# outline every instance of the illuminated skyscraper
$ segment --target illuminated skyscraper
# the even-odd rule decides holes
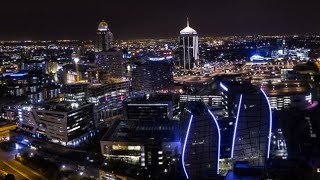
[[[138,91],[150,93],[158,92],[160,93],[164,93],[172,91],[174,87],[173,74],[172,75],[173,69],[173,65],[172,61],[167,59],[163,57],[157,58],[153,57],[146,60],[141,60],[141,61],[134,64],[132,74],[132,86],[134,91]]]
[[[95,52],[107,51],[108,50],[113,47],[113,35],[109,28],[107,23],[103,20],[104,21],[101,21],[98,27],[97,34],[97,36],[95,44]]]
[[[123,53],[121,50],[116,49],[112,48],[114,49],[109,49],[108,51],[104,51],[102,52],[96,53],[96,63],[104,77],[99,77],[100,81],[102,79],[104,79],[107,81],[114,81],[111,79],[122,79],[125,75],[125,68],[124,64]]]
[[[242,83],[236,82],[222,82],[220,85],[223,91],[223,99],[226,100],[226,115],[230,117],[235,117],[234,123],[233,138],[231,148],[231,157],[234,162],[243,161],[247,162],[251,166],[265,166],[265,161],[269,158],[270,150],[270,146],[272,122],[272,113],[269,101],[263,90],[256,87],[249,83],[243,82]]]
[[[180,61],[179,66],[183,68],[184,69],[191,69],[195,67],[196,62],[199,58],[199,53],[198,36],[196,31],[190,27],[189,26],[189,19],[187,19],[187,27],[180,31],[179,43],[180,53]]]
[[[117,82],[121,81],[124,76],[125,71],[124,66],[123,52],[119,49],[113,48],[113,35],[110,30],[107,23],[103,20],[99,25],[97,33],[97,39],[95,44],[96,60],[95,62],[98,68],[97,67],[97,72],[94,74],[98,74],[103,77],[98,77],[98,78],[100,82],[109,83]]]
[[[181,160],[184,174],[187,179],[211,179],[216,177],[219,173],[220,146],[221,142],[220,128],[216,119],[211,112],[206,106],[203,102],[187,102],[181,121],[181,128],[182,148],[183,146]]]

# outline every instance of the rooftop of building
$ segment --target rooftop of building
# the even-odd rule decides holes
[[[189,18],[187,18],[187,27],[186,27],[180,31],[181,36],[182,35],[189,34],[193,34],[193,35],[197,34],[196,30],[195,30],[189,26]]]
[[[107,31],[108,30],[108,26],[107,22],[104,21],[106,20],[102,20],[99,24],[98,26],[98,30],[101,31]]]
[[[149,102],[153,103],[151,102],[168,101],[172,101],[174,100],[174,96],[169,94],[150,94],[152,95],[141,93],[143,94],[137,94],[128,99],[127,102],[134,103],[145,102]]]
[[[85,103],[80,105],[79,103],[75,103],[66,101],[61,101],[63,102],[50,102],[43,104],[41,109],[44,110],[52,111],[63,112],[68,112],[76,110],[81,108],[90,104],[91,103]]]
[[[10,78],[10,79],[14,78],[14,79],[36,77],[48,77],[50,76],[45,74],[40,70],[31,70],[29,71],[25,70],[21,70],[21,71],[10,73],[4,73],[0,75],[0,77],[6,78]]]
[[[108,86],[109,86],[125,83],[129,83],[129,81],[125,79],[119,79],[121,78],[117,79],[117,81],[115,81],[111,83],[112,82],[106,83],[93,83],[89,84],[89,88],[92,89],[96,89]]]
[[[121,120],[115,122],[109,129],[106,134],[102,137],[101,141],[127,142],[145,143],[164,142],[177,142],[180,140],[179,135],[179,124],[175,121],[141,121],[125,120]]]
[[[85,64],[79,64],[81,63],[77,64],[78,68],[79,73],[80,72],[84,72],[88,70],[89,69],[94,67],[93,65]],[[77,71],[76,69],[76,65],[74,64],[66,64],[68,65],[64,65],[63,68],[69,70]]]

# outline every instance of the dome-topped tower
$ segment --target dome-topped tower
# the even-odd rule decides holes
[[[108,24],[103,20],[99,23],[98,30],[101,31],[107,31],[108,29]]]
[[[97,33],[97,38],[95,44],[95,52],[108,51],[111,47],[112,49],[113,43],[113,35],[109,28],[108,23],[105,21],[103,20],[99,23]]]

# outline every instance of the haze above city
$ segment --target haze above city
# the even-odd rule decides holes
[[[81,1],[71,0],[65,1],[61,0],[49,1],[30,0],[26,1],[22,0],[5,0],[1,2],[0,11],[0,40],[24,40],[29,39],[33,40],[44,39],[78,39],[83,40],[94,39],[95,30],[98,22],[104,18],[109,24],[110,29],[114,32],[116,39],[155,38],[169,38],[176,37],[178,32],[186,25],[186,17],[190,17],[190,25],[196,29],[201,36],[222,35],[288,34],[318,33],[320,30],[318,7],[320,6],[320,1],[310,0],[299,0],[295,1],[285,0],[243,0],[239,1],[223,0],[210,0],[200,1],[180,0],[168,1],[170,0],[154,1],[143,0],[127,1],[113,1],[101,0]]]

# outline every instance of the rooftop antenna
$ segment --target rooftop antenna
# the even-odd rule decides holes
[[[187,17],[187,27],[189,27],[189,17]]]

